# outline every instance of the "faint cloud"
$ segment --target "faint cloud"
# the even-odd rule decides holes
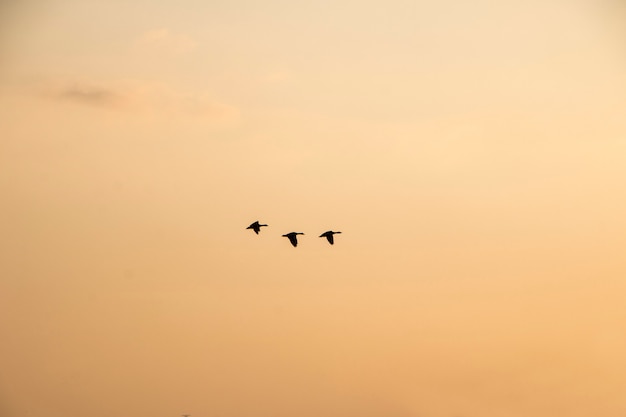
[[[83,85],[72,85],[61,90],[55,95],[59,98],[91,105],[111,107],[119,104],[123,101],[123,97],[119,93],[109,89],[99,87]]]
[[[104,107],[113,108],[123,106],[127,99],[123,90],[110,85],[84,80],[48,80],[37,86],[38,94],[45,97],[60,101],[72,102],[78,104],[99,107]]]
[[[74,80],[76,81],[50,81],[40,90],[43,96],[59,101],[72,102],[76,104],[107,108],[149,116],[174,118],[183,117],[211,122],[217,122],[230,124],[238,121],[241,115],[237,107],[220,102],[208,94],[182,91],[162,83],[145,82],[140,80],[95,81]]]
[[[188,35],[180,33],[172,33],[169,29],[163,28],[148,31],[137,37],[133,43],[134,47],[141,51],[166,53],[173,54],[184,54],[192,51],[196,48],[197,43],[193,38]]]

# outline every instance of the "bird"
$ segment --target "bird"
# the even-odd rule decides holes
[[[282,235],[283,237],[287,237],[291,243],[294,247],[297,247],[298,242],[297,241],[297,235],[304,235],[304,233],[298,232],[293,232],[286,234]]]
[[[247,229],[252,229],[257,234],[259,234],[260,228],[265,226],[269,226],[266,224],[260,224],[258,223],[260,222],[256,221],[246,228]]]
[[[334,244],[334,239],[333,235],[336,234],[340,234],[343,232],[337,231],[327,231],[320,235],[319,237],[326,237],[329,243],[332,245]]]

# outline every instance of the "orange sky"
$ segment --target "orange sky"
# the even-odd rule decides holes
[[[0,23],[0,252],[0,415],[10,417],[113,416],[326,417],[623,417],[626,413],[626,303],[626,163],[624,6],[620,1],[562,0],[501,4],[488,1],[256,2],[49,0],[2,7]],[[316,236],[329,229],[342,231],[333,247]],[[295,249],[280,235],[293,231],[306,232]],[[258,237],[244,227],[256,220],[270,224]]]

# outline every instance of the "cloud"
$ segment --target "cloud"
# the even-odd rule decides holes
[[[118,86],[108,83],[97,82],[80,79],[67,80],[67,79],[50,79],[42,81],[35,81],[35,88],[36,94],[43,97],[61,102],[73,103],[82,105],[105,108],[122,108],[128,101],[128,92]]]
[[[169,54],[184,54],[192,51],[197,47],[197,42],[192,38],[189,35],[177,33],[173,33],[168,29],[163,28],[148,31],[137,37],[134,42],[134,47],[141,51],[166,53]]]
[[[85,104],[91,105],[111,107],[116,105],[123,101],[123,97],[117,92],[110,89],[85,85],[71,85],[57,92],[56,96],[61,99],[78,102]]]
[[[47,83],[43,90],[43,95],[54,100],[82,105],[105,108],[142,115],[158,117],[166,116],[170,118],[180,117],[211,122],[232,123],[239,121],[240,111],[234,106],[223,103],[208,94],[200,92],[189,92],[180,90],[163,83],[146,82],[138,80],[94,81],[74,80],[72,81],[55,81]]]

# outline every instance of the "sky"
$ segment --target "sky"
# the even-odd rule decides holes
[[[626,303],[626,118],[626,3],[617,0],[441,1],[251,1],[41,0],[0,4],[0,191],[0,414],[7,417],[164,417],[190,414],[194,417],[502,417],[623,417],[626,413]],[[269,225],[258,236],[245,228],[256,219]],[[317,236],[327,230],[340,230],[333,246]],[[303,231],[296,249],[281,234]]]

